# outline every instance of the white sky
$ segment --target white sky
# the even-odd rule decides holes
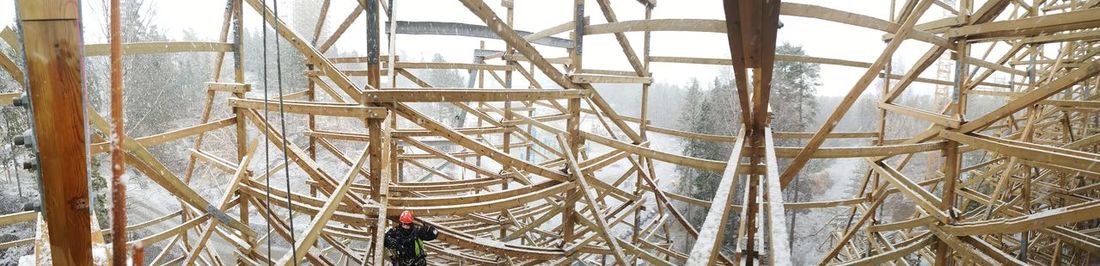
[[[881,40],[883,32],[821,20],[781,16],[784,27],[778,32],[778,41],[800,45],[811,56],[845,59],[866,62],[874,61],[886,45]],[[192,28],[206,41],[214,40],[221,26],[226,0],[154,0],[157,17],[153,21],[172,38],[179,38],[183,29]],[[653,32],[651,55],[717,58],[729,58],[728,45],[724,34]],[[427,60],[438,51],[450,62],[471,62],[473,51],[482,39],[462,37],[399,35],[396,43],[405,60]],[[442,21],[481,24],[480,20],[472,14],[458,1],[430,0],[396,0],[397,20],[422,21]],[[571,1],[516,0],[516,29],[534,32],[572,20]],[[585,37],[585,67],[594,69],[631,70],[612,34]],[[724,19],[721,1],[713,0],[659,0],[653,15],[654,19],[667,18]],[[651,69],[657,82],[684,84],[694,76],[707,85],[721,67],[684,64],[652,63]],[[823,65],[821,69],[822,85],[818,90],[820,95],[844,95],[865,70],[856,68]],[[887,19],[890,1],[872,0],[804,1],[812,4]],[[364,24],[361,17],[336,44],[340,50],[362,52],[365,41]],[[644,19],[644,8],[634,0],[613,0],[612,4],[620,21]],[[902,65],[912,64],[929,46],[916,41],[907,41],[895,55]],[[357,3],[352,0],[333,0],[327,23],[334,28]],[[103,43],[100,21],[86,21],[85,43]],[[0,0],[0,25],[14,25],[14,0]],[[586,12],[593,24],[606,23],[595,1],[588,0]],[[257,13],[248,8],[246,12],[245,27],[258,28],[260,23]],[[564,49],[537,46],[546,57],[557,57],[565,55]],[[642,33],[627,33],[633,46],[641,55]],[[284,20],[289,20],[289,4],[296,0],[285,0],[280,3]],[[487,49],[503,49],[503,41],[486,39]],[[102,10],[88,7],[101,2],[84,0],[85,15]],[[485,0],[503,17],[504,10],[497,0]],[[943,11],[934,5],[925,17],[928,21]],[[918,87],[915,92],[931,92]],[[388,46],[383,40],[383,51]]]

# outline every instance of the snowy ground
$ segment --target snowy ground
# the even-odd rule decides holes
[[[16,182],[16,172],[11,172],[10,179],[8,173],[9,168],[0,167],[0,215],[13,213],[23,211],[24,204],[38,201],[37,185],[27,172],[18,169],[19,182]],[[4,226],[0,226],[0,243],[5,242],[24,239],[33,238],[35,233],[34,226],[34,221]],[[19,257],[26,255],[33,254],[33,245],[25,245],[16,247],[4,249],[0,249],[0,265],[14,265],[18,264]],[[22,189],[22,196],[19,194]]]

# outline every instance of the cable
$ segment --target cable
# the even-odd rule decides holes
[[[268,134],[263,134],[264,138],[264,159],[266,192],[265,205],[267,209],[266,216],[267,220],[266,224],[267,244],[267,257],[271,259],[272,255],[271,246],[272,248],[271,225],[273,211],[270,204],[271,196],[270,173],[269,145],[266,143],[269,141]],[[267,7],[266,0],[262,0],[262,6],[263,8],[261,13],[262,19],[262,25],[261,30],[262,34],[262,49],[263,53],[262,58],[263,63],[262,68],[262,74],[264,93],[264,118],[265,122],[269,116],[268,104],[269,100],[268,95],[268,73],[267,64],[268,60],[267,55],[267,32],[266,13]],[[261,130],[267,130],[266,128]]]
[[[277,35],[275,40],[276,56],[276,64],[277,86],[279,94],[279,108],[282,137],[282,148],[284,166],[288,164],[288,153],[287,155],[288,137],[286,127],[286,122],[284,106],[281,70],[281,50],[279,41]],[[296,248],[294,242],[296,242],[293,217],[293,205],[292,197],[286,196],[289,215],[289,221],[291,244],[292,258],[297,256]],[[285,186],[287,193],[291,193],[289,171],[289,167],[284,167]],[[278,0],[273,0],[274,10],[274,18],[278,20]],[[294,265],[298,265],[298,260],[293,260]]]

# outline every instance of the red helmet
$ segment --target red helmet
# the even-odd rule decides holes
[[[406,210],[401,213],[399,221],[404,224],[409,224],[413,223],[414,219],[413,215],[411,211]]]

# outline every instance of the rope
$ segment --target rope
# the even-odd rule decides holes
[[[288,137],[286,127],[286,122],[284,106],[281,70],[281,53],[280,44],[276,36],[275,44],[276,52],[277,86],[279,94],[279,107],[281,130],[283,132],[282,145],[283,161],[284,165],[288,164],[288,152],[287,154]],[[293,211],[293,201],[291,196],[286,197],[289,215],[289,222],[291,242],[291,250],[294,258],[297,254],[295,244],[296,240],[294,228]],[[291,193],[289,171],[289,167],[284,167],[285,186],[287,193]],[[278,19],[279,10],[278,5],[278,0],[273,0],[275,18]],[[294,265],[298,265],[298,260],[293,260]]]

